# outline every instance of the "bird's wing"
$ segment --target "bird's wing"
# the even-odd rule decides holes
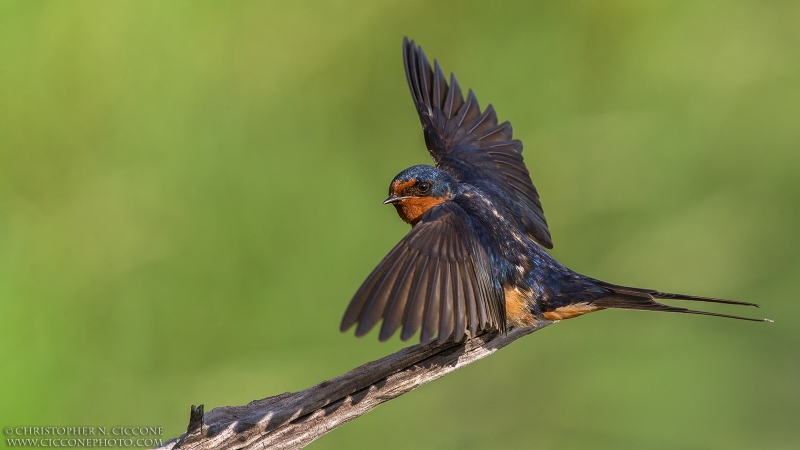
[[[552,248],[552,241],[538,194],[523,160],[521,141],[512,139],[512,128],[509,122],[499,123],[492,104],[482,112],[471,88],[465,101],[454,75],[451,73],[449,86],[437,61],[432,69],[421,47],[404,37],[403,53],[406,76],[412,96],[422,124],[426,145],[437,167],[464,182],[489,182],[502,191],[509,200],[510,214],[529,235],[546,248]]]
[[[402,325],[401,339],[407,340],[421,328],[421,342],[427,342],[437,336],[440,343],[452,336],[456,342],[463,340],[467,329],[474,336],[478,330],[505,328],[505,311],[502,293],[492,286],[489,255],[468,224],[465,212],[455,202],[447,201],[430,209],[373,271],[355,295],[345,313],[340,327],[343,332],[358,322],[356,336],[365,335],[383,318],[379,339],[386,340]]]

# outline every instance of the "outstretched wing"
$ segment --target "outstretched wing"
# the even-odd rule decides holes
[[[421,328],[421,342],[427,342],[437,336],[440,343],[452,336],[457,343],[463,340],[467,329],[474,336],[478,330],[493,329],[505,330],[505,309],[502,295],[492,284],[489,256],[468,224],[465,212],[455,203],[446,201],[425,213],[421,220],[381,262],[358,290],[347,309],[341,324],[341,331],[345,331],[358,322],[356,336],[365,335],[383,318],[379,339],[386,340],[402,326],[401,340],[407,340]]]
[[[512,128],[509,122],[499,123],[491,104],[482,112],[471,88],[465,101],[454,75],[451,73],[449,86],[437,61],[432,69],[421,47],[404,37],[403,54],[407,81],[422,124],[426,145],[437,167],[461,181],[480,184],[488,182],[503,192],[510,217],[517,221],[519,226],[544,247],[552,248],[552,242],[539,197],[522,157],[522,142],[512,139]]]

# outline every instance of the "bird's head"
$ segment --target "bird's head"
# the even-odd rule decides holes
[[[395,177],[389,187],[389,196],[383,204],[393,204],[396,208],[399,215],[403,220],[413,226],[419,221],[424,213],[431,208],[447,200],[452,199],[456,192],[457,182],[446,173],[434,167],[423,165],[417,165],[404,170]]]

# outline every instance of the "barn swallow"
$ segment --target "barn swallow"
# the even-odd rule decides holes
[[[345,331],[357,323],[356,336],[365,335],[382,319],[379,340],[389,339],[402,325],[401,340],[407,340],[420,330],[420,341],[460,341],[481,331],[494,330],[504,332],[510,327],[535,325],[540,320],[555,321],[609,308],[686,313],[756,321],[768,321],[666,305],[657,300],[684,300],[759,307],[752,303],[663,292],[608,283],[576,273],[555,260],[546,250],[554,247],[539,196],[522,157],[522,142],[513,138],[510,122],[499,123],[491,104],[482,111],[471,89],[465,98],[452,72],[448,83],[436,59],[432,68],[421,47],[404,37],[403,56],[406,78],[423,130],[425,144],[436,166],[417,165],[403,170],[391,182],[385,204],[394,205],[400,218],[412,226],[410,231],[375,268],[357,292],[345,312],[340,329]]]

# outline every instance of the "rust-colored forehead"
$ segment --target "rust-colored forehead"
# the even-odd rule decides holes
[[[412,186],[416,183],[416,178],[405,181],[399,180],[393,181],[390,187],[390,193],[395,195],[399,195],[406,189]]]

